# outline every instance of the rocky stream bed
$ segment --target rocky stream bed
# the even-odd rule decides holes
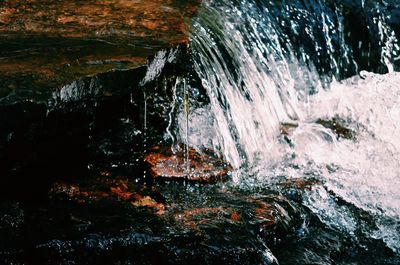
[[[310,174],[302,178],[287,178],[277,175],[270,185],[250,186],[238,185],[236,169],[226,161],[220,151],[186,142],[175,136],[180,128],[176,121],[200,110],[207,110],[211,99],[195,70],[189,39],[186,33],[186,21],[196,14],[201,1],[160,0],[132,1],[123,0],[55,1],[34,0],[18,1],[0,1],[0,264],[119,264],[322,264],[400,264],[399,256],[380,240],[363,237],[363,231],[347,234],[332,228],[301,202],[309,190],[328,190],[324,182]],[[343,118],[331,117],[314,120],[338,139],[354,140],[358,137]],[[370,213],[361,210],[337,196],[336,203],[353,210],[356,216],[367,227],[377,226],[370,219]],[[299,125],[295,123],[282,123],[277,140],[288,146],[293,146],[292,133]]]

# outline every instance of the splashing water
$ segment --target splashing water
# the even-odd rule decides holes
[[[346,37],[345,26],[343,6],[331,8],[320,1],[310,1],[309,6],[296,1],[288,1],[285,6],[271,3],[263,5],[257,2],[247,1],[206,1],[198,17],[194,19],[192,29],[192,47],[194,51],[196,68],[213,101],[213,110],[220,135],[219,147],[231,163],[237,167],[260,160],[264,162],[273,160],[277,152],[274,143],[281,123],[292,123],[304,114],[298,108],[307,103],[308,96],[329,86],[331,81],[358,74],[359,66],[365,58],[358,58],[353,53],[354,49],[362,50],[363,42],[379,42],[379,54],[374,63],[377,68],[384,68],[390,72],[394,70],[393,61],[399,50],[394,31],[388,26],[387,19],[377,2],[366,15],[372,13],[371,35],[376,33],[377,39],[360,40],[355,48]],[[367,60],[372,54],[366,54]]]
[[[400,100],[400,92],[397,85],[400,81],[400,73],[381,75],[369,74],[365,79],[353,78],[345,82],[332,84],[331,90],[322,92],[312,97],[310,101],[310,113],[307,121],[299,125],[291,139],[295,145],[287,152],[293,152],[297,156],[289,162],[303,167],[312,162],[318,169],[319,178],[324,181],[324,187],[328,191],[372,215],[377,226],[371,230],[358,227],[359,223],[355,223],[353,214],[347,212],[342,215],[343,223],[339,218],[330,216],[324,221],[331,222],[350,230],[363,229],[376,238],[383,239],[393,249],[399,253],[400,237],[399,231],[400,225],[400,194],[398,190],[400,183],[400,143],[398,139],[400,135],[400,118],[399,114]],[[318,124],[311,123],[318,118],[329,118],[338,117],[347,121],[350,127],[356,133],[356,139],[339,139],[325,128]],[[321,189],[315,189],[309,196],[305,203],[318,214],[323,209],[333,214],[340,208],[337,204],[323,205],[324,199],[320,197]],[[302,172],[294,172],[291,177],[302,177]]]
[[[228,161],[238,169],[236,180],[241,186],[270,185],[277,176],[288,178],[312,178],[320,180],[323,185],[316,185],[303,197],[303,204],[318,216],[320,220],[332,228],[357,238],[364,237],[382,240],[392,250],[400,254],[400,140],[400,89],[400,74],[395,72],[400,49],[394,28],[390,23],[389,5],[386,1],[371,3],[364,0],[354,6],[343,1],[325,3],[321,1],[281,1],[264,3],[260,1],[217,1],[207,0],[192,23],[191,38],[195,67],[211,99],[210,107],[212,115],[208,124],[216,127],[215,134],[201,135],[196,137],[213,137],[214,148],[220,150]],[[351,131],[354,137],[344,138],[316,121],[334,119]],[[349,26],[355,19],[353,14],[359,14],[358,20],[367,23],[359,26],[367,33],[358,35],[357,29]],[[366,225],[353,210],[353,206],[369,215],[373,224]],[[282,126],[296,128],[287,136],[281,136]],[[341,205],[337,200],[343,200],[348,206]],[[376,71],[380,74],[375,74],[360,70]]]

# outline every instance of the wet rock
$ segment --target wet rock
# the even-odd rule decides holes
[[[143,84],[141,83],[152,69],[153,59],[151,59],[148,66],[125,71],[113,71],[77,80],[70,84],[41,95],[46,101],[42,103],[36,101],[29,93],[35,90],[30,90],[25,94],[14,93],[0,99],[0,158],[4,159],[0,166],[4,187],[19,185],[17,192],[8,192],[8,189],[0,194],[5,197],[34,197],[38,195],[45,195],[49,185],[57,179],[79,178],[87,175],[94,170],[106,170],[126,176],[142,177],[144,172],[143,157],[145,146],[165,143],[164,134],[169,123],[169,114],[174,107],[172,103],[174,85],[179,76],[186,74],[185,69],[191,69],[190,61],[185,47],[163,51],[163,66],[156,75]],[[202,104],[208,99],[204,92],[194,89],[190,92],[192,100]],[[199,81],[193,76],[188,83]],[[30,175],[41,176],[40,178],[31,178]]]
[[[161,1],[157,0],[141,1],[117,1],[113,0],[105,1],[90,0],[86,2],[72,1],[60,1],[51,4],[42,0],[34,0],[24,3],[18,3],[6,0],[1,3],[0,32],[5,33],[23,35],[27,33],[34,34],[59,35],[77,38],[82,37],[117,37],[130,39],[133,35],[138,38],[146,36],[163,40],[170,43],[186,40],[184,33],[184,18],[193,14],[196,11],[199,1],[188,1],[184,3],[177,1]]]
[[[7,0],[0,3],[0,53],[2,60],[0,67],[0,98],[16,92],[20,93],[27,92],[34,95],[35,100],[42,100],[48,91],[60,87],[85,76],[91,76],[113,70],[130,69],[145,65],[148,57],[160,50],[181,43],[187,43],[188,39],[184,32],[185,24],[185,19],[193,15],[199,5],[199,1],[161,1],[157,0],[143,1],[119,1],[115,0],[103,1],[94,0],[85,2],[75,1],[59,1],[53,4],[42,0],[33,0],[22,3]]]
[[[144,197],[138,194],[135,197],[135,201],[132,201],[132,205],[138,207],[146,207],[155,209],[157,215],[163,215],[165,212],[165,206],[161,203],[158,202],[151,197],[149,196],[144,196]]]
[[[350,129],[345,127],[346,125],[345,121],[339,118],[333,118],[329,120],[320,119],[315,122],[325,127],[326,128],[331,129],[336,135],[338,140],[342,138],[351,140],[351,139],[355,140],[355,133],[354,131]]]
[[[26,102],[22,102],[16,104],[0,106],[0,147],[0,156],[2,159],[0,166],[1,176],[1,192],[0,197],[11,199],[15,197],[43,193],[50,183],[49,179],[54,172],[60,172],[59,175],[68,174],[71,168],[69,164],[73,164],[77,175],[85,166],[84,161],[85,151],[83,145],[86,141],[85,135],[87,135],[87,117],[85,112],[72,114],[60,115],[57,113],[47,114],[45,105]],[[13,187],[12,192],[9,187]]]
[[[73,204],[85,205],[88,204],[97,205],[106,204],[112,204],[130,208],[133,206],[138,209],[141,208],[145,208],[155,212],[158,215],[163,215],[165,211],[165,200],[162,195],[158,192],[154,186],[150,187],[143,186],[125,177],[119,177],[112,175],[108,172],[101,172],[107,174],[106,176],[86,178],[73,182],[55,182],[51,187],[49,191],[49,197],[53,200],[59,202],[69,202]]]
[[[41,103],[23,99],[18,96],[14,98],[10,97],[0,99],[0,157],[3,161],[0,165],[3,187],[19,185],[20,193],[33,194],[36,190],[42,192],[55,178],[78,177],[85,174],[91,159],[95,159],[90,145],[110,129],[105,124],[113,125],[117,132],[141,128],[140,119],[135,117],[140,116],[140,107],[130,102],[129,96],[133,87],[138,84],[145,70],[140,68],[134,70],[119,72],[111,72],[99,75],[95,77],[83,79],[50,94],[46,103]],[[117,123],[124,119],[132,120],[127,126],[119,128]],[[36,178],[27,176],[41,176]],[[133,140],[132,137],[126,140]]]
[[[42,37],[16,37],[16,39],[0,38],[1,55],[4,59],[0,65],[0,98],[7,98],[9,97],[14,98],[28,99],[32,101],[37,101],[46,102],[54,91],[79,79],[90,76],[94,76],[98,74],[116,70],[127,70],[137,68],[146,64],[146,58],[154,53],[157,49],[151,51],[140,49],[134,50],[125,44],[120,44],[112,45],[100,40],[90,40],[64,39],[60,37],[54,37],[50,38]]]
[[[64,182],[55,182],[51,187],[49,191],[49,197],[53,200],[63,201],[65,200],[77,202],[82,203],[88,202],[88,203],[102,199],[111,195],[111,192],[108,193],[101,189],[96,189],[94,190],[82,188],[77,184],[70,183]]]
[[[391,13],[389,21],[390,24],[394,26],[397,26],[397,29],[400,23],[400,7],[398,4],[397,6],[393,5],[391,9],[390,7],[390,13]],[[400,35],[398,30],[397,30],[397,34]]]
[[[58,183],[53,184],[53,185],[50,189],[49,193],[50,197],[63,196],[70,198],[72,198],[80,195],[80,190],[79,186],[71,184],[58,182],[60,183]]]
[[[303,212],[294,202],[290,201],[285,197],[279,194],[268,194],[266,195],[248,198],[255,204],[256,207],[253,212],[253,221],[260,226],[260,234],[271,244],[276,244],[276,240],[281,241],[295,232],[301,225]]]
[[[145,155],[145,160],[149,165],[151,175],[157,179],[184,180],[204,182],[212,182],[220,180],[226,180],[229,173],[232,169],[230,165],[226,163],[214,153],[210,150],[202,150],[200,153],[193,148],[189,148],[188,154],[190,159],[186,159],[187,153],[183,150],[173,153],[170,147],[157,147],[152,148],[149,153]]]
[[[54,189],[58,194],[63,193],[70,199],[62,200],[52,197],[54,208],[41,214],[47,216],[40,222],[46,222],[47,217],[52,219],[47,231],[52,231],[56,226],[64,227],[63,231],[73,231],[73,236],[61,237],[54,234],[50,237],[41,235],[33,247],[23,252],[44,264],[50,264],[66,262],[75,263],[87,262],[94,263],[104,259],[111,264],[138,262],[142,264],[185,264],[201,262],[205,264],[275,264],[275,258],[267,246],[278,244],[297,229],[302,220],[302,212],[282,196],[268,192],[256,195],[243,192],[217,185],[184,185],[174,182],[145,187],[125,178],[116,177],[104,171],[104,174],[95,181],[91,178],[85,183],[81,182]],[[81,202],[78,197],[86,197],[85,193],[95,193],[105,192],[109,195],[99,200],[87,199]],[[67,213],[67,217],[62,219],[54,217],[58,214],[58,208]],[[20,261],[26,259],[15,251],[14,254],[8,254],[8,258],[19,257]],[[166,203],[159,201],[161,196]]]
[[[296,123],[281,123],[280,126],[280,133],[283,135],[288,136],[292,134],[294,130],[298,127],[298,124]]]
[[[256,194],[231,188],[223,183],[211,185],[184,184],[180,182],[171,182],[147,184],[139,183],[132,179],[117,176],[108,171],[102,171],[95,177],[90,177],[72,182],[55,182],[49,192],[49,203],[18,205],[19,212],[23,212],[23,220],[8,233],[0,226],[0,234],[5,236],[0,238],[0,260],[5,264],[19,263],[62,264],[66,263],[93,264],[106,260],[110,264],[126,264],[140,262],[140,264],[187,264],[201,262],[205,264],[274,264],[275,257],[268,247],[277,246],[295,232],[303,221],[303,211],[281,195],[265,191]],[[9,211],[1,205],[0,212]],[[11,240],[13,244],[5,244]]]
[[[282,181],[278,183],[281,192],[288,198],[292,200],[300,203],[303,199],[304,194],[316,187],[324,185],[323,184],[320,180],[313,178],[290,178]]]
[[[0,206],[0,229],[8,228],[15,229],[22,225],[24,221],[24,213],[19,203],[1,203]]]
[[[292,188],[302,190],[310,190],[316,185],[320,185],[323,183],[322,182],[316,179],[312,179],[294,178],[290,178],[278,184],[281,185],[284,189],[288,189]]]

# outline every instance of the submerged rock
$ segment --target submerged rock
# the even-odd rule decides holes
[[[274,264],[274,257],[268,247],[278,244],[294,231],[302,222],[302,210],[280,195],[265,191],[256,194],[229,188],[223,184],[209,185],[185,184],[177,182],[150,184],[143,185],[131,179],[116,176],[109,172],[103,171],[99,176],[73,182],[55,182],[50,190],[49,204],[18,206],[18,211],[23,212],[23,222],[12,228],[12,234],[5,234],[10,228],[0,226],[0,234],[6,236],[0,238],[0,263],[5,264],[19,263],[62,264],[97,264],[105,261],[109,264],[196,264]],[[10,211],[1,204],[0,210]],[[5,244],[11,237],[13,244]]]
[[[365,248],[351,241],[351,236],[343,238],[339,232],[326,226],[306,208],[277,192],[261,189],[251,191],[239,188],[230,182],[202,185],[191,182],[186,184],[174,181],[167,182],[143,183],[124,177],[119,177],[108,171],[101,171],[98,175],[71,182],[57,182],[51,188],[48,202],[28,204],[0,204],[0,212],[4,217],[0,219],[0,263],[5,264],[101,264],[202,264],[208,265],[221,264],[279,264],[295,264],[299,261],[306,263],[330,264],[336,262],[358,260],[351,255],[363,255]],[[291,189],[313,189],[317,182],[295,179],[281,185],[283,190]],[[384,250],[383,242],[366,242],[368,247],[377,247]],[[392,263],[384,264],[397,264],[394,258]]]
[[[298,124],[293,122],[294,123],[292,123],[285,122],[280,124],[280,133],[285,136],[288,136],[292,134],[294,130],[298,127]]]
[[[189,151],[181,150],[174,153],[169,147],[157,147],[152,148],[149,153],[145,155],[144,159],[150,165],[150,172],[153,177],[157,179],[184,180],[204,182],[212,182],[220,180],[226,180],[229,173],[232,169],[230,165],[226,163],[214,153],[210,150],[203,150],[199,152],[189,146]]]
[[[315,122],[325,127],[326,128],[330,129],[336,134],[337,138],[338,139],[342,138],[352,140],[350,139],[355,139],[355,132],[352,130],[346,127],[345,121],[339,118],[333,118],[329,120],[325,119],[319,119]]]

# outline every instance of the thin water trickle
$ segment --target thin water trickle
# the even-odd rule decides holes
[[[186,139],[185,146],[185,155],[186,173],[188,177],[190,174],[190,166],[189,147],[189,96],[188,89],[187,78],[184,78],[183,83],[184,88],[183,90],[184,96],[183,94],[184,100],[184,104],[185,124],[185,141]]]
[[[168,114],[168,124],[166,130],[168,136],[171,141],[171,150],[174,154],[176,152],[176,148],[175,147],[176,143],[176,139],[175,134],[173,131],[173,125],[175,118],[175,114],[177,103],[177,86],[178,86],[180,82],[180,78],[177,78],[174,85],[172,87],[172,99],[170,107],[170,110]]]
[[[145,159],[145,155],[146,155],[148,151],[147,140],[147,125],[148,127],[147,120],[147,100],[146,89],[143,89],[144,100],[144,104],[143,117],[144,115],[143,122],[143,159]],[[144,169],[143,174],[144,178],[145,177],[147,176],[147,171],[148,170]]]

